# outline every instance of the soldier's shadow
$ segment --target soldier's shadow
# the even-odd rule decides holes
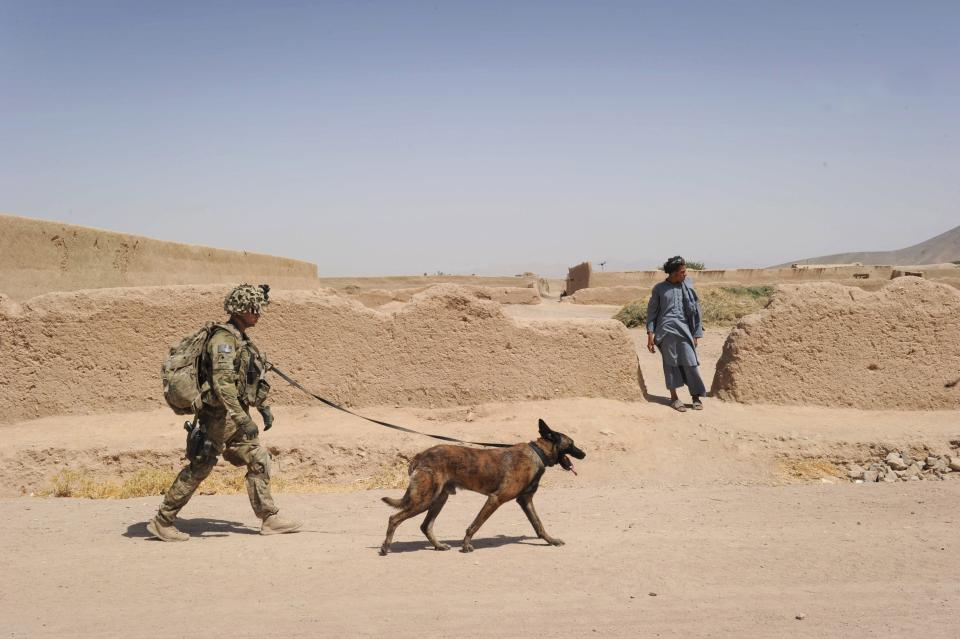
[[[175,525],[180,530],[194,537],[206,538],[213,537],[223,537],[234,534],[259,535],[259,529],[251,527],[241,522],[235,522],[216,519],[204,518],[183,519],[178,517]],[[148,538],[152,536],[147,529],[147,522],[139,522],[129,526],[123,536],[130,538]]]

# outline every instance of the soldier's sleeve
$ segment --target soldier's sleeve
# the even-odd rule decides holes
[[[271,386],[266,378],[266,373],[269,369],[269,364],[264,354],[256,346],[250,343],[257,360],[259,369],[261,372],[257,387],[255,400],[253,403],[254,406],[266,406]]]
[[[238,343],[235,337],[226,331],[218,329],[211,337],[208,343],[207,350],[211,365],[211,377],[210,384],[216,396],[222,403],[227,413],[227,418],[231,420],[238,426],[250,419],[243,409],[239,399],[237,387],[238,381],[237,362],[239,357],[238,348]]]

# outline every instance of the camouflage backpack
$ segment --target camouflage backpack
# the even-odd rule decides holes
[[[219,324],[209,322],[195,332],[183,338],[178,344],[171,347],[168,355],[162,363],[162,375],[164,398],[175,413],[181,415],[196,415],[202,406],[201,388],[202,382],[200,378],[201,362],[207,342]]]

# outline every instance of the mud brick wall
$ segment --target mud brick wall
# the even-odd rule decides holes
[[[943,388],[945,382],[960,375],[960,291],[952,287],[918,278],[903,277],[891,281],[876,293],[832,283],[782,285],[765,311],[743,318],[726,340],[711,389],[717,397],[748,403],[803,404],[874,409],[932,410],[960,408],[960,390]]]
[[[393,404],[437,406],[581,396],[633,400],[642,399],[637,357],[628,331],[616,320],[525,321],[508,318],[496,302],[477,299],[476,292],[453,285],[439,285],[417,295],[397,313],[383,313],[328,291],[276,291],[260,322],[249,334],[272,362],[319,394],[353,406]],[[43,295],[22,304],[0,297],[0,357],[6,364],[0,371],[0,421],[7,422],[50,415],[135,411],[163,407],[159,367],[170,346],[208,320],[223,320],[222,300],[229,286],[180,286],[105,289]],[[271,376],[276,404],[306,404],[314,401]]]
[[[156,240],[143,237],[48,221],[0,215],[0,292],[19,302],[49,292],[114,287],[251,282],[256,283],[266,282],[276,289],[306,289],[318,287],[316,266],[307,262],[241,251],[231,251]]]

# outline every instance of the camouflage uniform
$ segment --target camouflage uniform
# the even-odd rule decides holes
[[[201,387],[204,406],[198,415],[210,448],[183,468],[165,495],[156,518],[163,526],[170,526],[201,483],[211,472],[221,454],[230,464],[247,467],[246,486],[252,507],[257,516],[264,520],[278,512],[270,492],[270,454],[260,443],[256,425],[250,417],[249,408],[254,407],[269,413],[269,408],[263,405],[270,388],[265,378],[266,360],[252,342],[235,326],[230,323],[217,325],[208,341],[202,361],[203,383]],[[266,303],[265,295],[258,298],[249,285],[241,285],[229,294],[223,307],[230,313],[259,312]]]

